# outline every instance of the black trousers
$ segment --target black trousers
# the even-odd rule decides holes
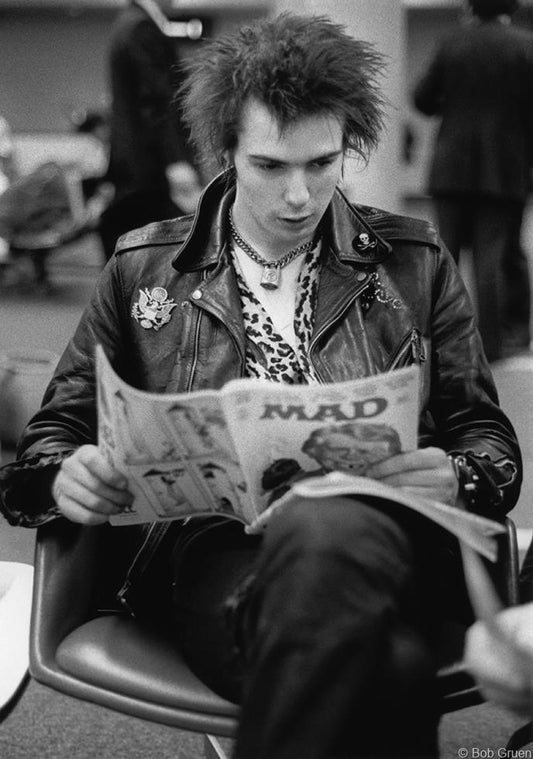
[[[439,232],[455,260],[459,261],[461,249],[471,246],[478,305],[478,325],[488,360],[493,361],[502,358],[505,329],[524,332],[524,340],[528,342],[530,307],[530,283],[526,257],[520,245],[520,235],[523,213],[523,203],[487,196],[465,194],[435,196],[435,203]]]
[[[432,598],[435,590],[424,554],[433,552],[434,525],[395,504],[366,503],[350,498],[337,498],[324,501],[300,501],[273,518],[263,538],[247,537],[239,524],[206,524],[179,545],[175,556],[174,617],[176,634],[189,664],[213,689],[243,705],[235,753],[236,759],[301,759],[355,757],[433,757],[437,755],[438,704],[435,689],[436,667],[431,647],[434,605]]]

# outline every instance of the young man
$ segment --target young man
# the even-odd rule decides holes
[[[230,379],[246,376],[292,383],[330,382],[376,374],[415,362],[423,366],[419,447],[371,465],[366,474],[388,484],[453,504],[466,483],[471,507],[498,518],[516,501],[521,475],[520,456],[512,427],[499,408],[467,294],[452,260],[429,224],[350,203],[339,190],[344,156],[351,150],[365,157],[377,143],[382,121],[382,103],[377,81],[383,61],[370,45],[353,39],[325,18],[284,15],[211,42],[190,64],[183,95],[186,118],[201,150],[227,168],[206,190],[194,216],[152,225],[122,238],[48,390],[42,408],[29,425],[20,444],[19,460],[3,470],[4,511],[12,522],[31,526],[59,516],[88,525],[105,522],[132,500],[123,477],[111,470],[96,447],[94,345],[98,341],[126,381],[149,391],[171,392],[220,387]],[[448,577],[449,537],[429,523],[387,503],[333,497],[327,503],[301,500],[272,519],[263,537],[245,535],[240,525],[215,518],[153,526],[141,554],[144,566],[156,538],[169,572],[151,584],[149,568],[126,599],[142,615],[140,599],[168,587],[169,624],[192,667],[216,690],[243,703],[236,757],[434,756],[437,752],[437,706],[433,631],[444,603],[437,582]],[[153,329],[139,315],[139,290],[147,289],[175,304],[170,319]],[[44,494],[36,510],[35,491]]]

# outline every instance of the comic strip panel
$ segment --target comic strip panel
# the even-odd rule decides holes
[[[158,517],[171,519],[189,516],[199,513],[209,513],[215,511],[215,504],[207,492],[200,488],[182,461],[165,463],[160,462],[145,466],[130,467],[130,473],[144,493],[154,511]]]
[[[132,398],[119,389],[113,393],[113,412],[117,434],[117,444],[120,450],[121,457],[127,465],[135,465],[154,461],[167,462],[177,461],[180,457],[180,452],[176,444],[162,420],[160,406],[153,403],[150,399],[139,396]]]
[[[205,457],[204,459],[196,459],[190,463],[193,468],[197,478],[201,479],[202,483],[210,492],[217,512],[235,516],[247,522],[250,516],[247,488],[239,466],[220,458]]]
[[[180,401],[176,401],[165,407],[165,419],[169,427],[171,434],[177,445],[183,449],[184,455],[188,457],[207,456],[215,454],[236,462],[237,458],[224,416],[220,402],[215,396],[207,396],[203,398],[196,396],[190,400],[184,396]]]

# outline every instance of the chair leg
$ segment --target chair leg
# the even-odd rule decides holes
[[[48,272],[46,266],[46,259],[49,251],[38,250],[31,253],[31,259],[35,274],[36,282],[38,285],[45,286],[49,284]]]
[[[205,734],[204,739],[205,755],[205,759],[228,759],[228,757],[217,738],[214,736],[209,734]]]

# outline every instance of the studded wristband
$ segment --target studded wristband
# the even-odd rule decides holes
[[[459,485],[459,493],[462,497],[467,507],[472,507],[475,503],[479,485],[479,477],[472,466],[468,462],[466,456],[462,454],[451,454],[449,457],[455,472]]]

